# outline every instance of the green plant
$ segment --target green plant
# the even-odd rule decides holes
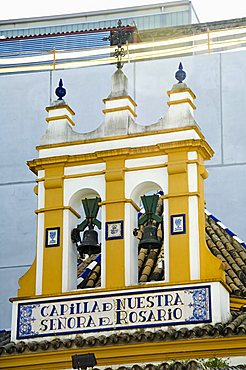
[[[225,359],[218,358],[214,357],[215,358],[203,359],[198,360],[207,368],[229,368],[229,358]]]

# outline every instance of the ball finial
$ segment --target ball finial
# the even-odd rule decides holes
[[[58,100],[62,100],[63,98],[66,94],[66,90],[67,89],[63,88],[63,83],[62,79],[60,79],[59,84],[60,85],[56,88],[55,93],[58,97]]]
[[[186,77],[186,73],[187,72],[183,71],[183,67],[181,61],[178,68],[178,70],[175,74],[175,77],[178,81],[178,83],[182,83],[183,81]]]

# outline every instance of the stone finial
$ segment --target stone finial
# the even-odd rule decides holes
[[[128,80],[121,68],[120,68],[116,70],[112,77],[112,83],[111,94],[110,92],[109,98],[115,97],[126,96],[128,95]]]
[[[186,78],[186,74],[183,70],[182,62],[181,64],[180,62],[178,70],[175,74],[175,78],[179,81],[173,85],[171,90],[167,92],[169,97],[169,101],[167,103],[169,107],[168,111],[165,117],[161,121],[163,127],[168,128],[178,128],[192,126],[198,126],[194,118],[194,111],[196,108],[194,102],[196,98],[195,94],[192,91],[183,80]]]
[[[63,82],[62,79],[60,79],[59,84],[60,85],[56,88],[55,93],[58,97],[58,100],[63,100],[63,98],[66,94],[66,90],[63,86]]]
[[[179,70],[175,73],[175,77],[178,81],[178,83],[183,83],[183,81],[184,81],[186,77],[186,73],[183,69],[182,63],[180,62],[178,69]]]

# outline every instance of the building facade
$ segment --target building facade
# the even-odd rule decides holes
[[[137,112],[137,122],[144,126],[156,122],[165,115],[165,91],[170,89],[174,78],[170,72],[182,59],[191,86],[198,96],[196,119],[216,154],[207,166],[210,174],[205,188],[207,207],[239,236],[245,237],[244,218],[245,200],[243,184],[245,176],[244,114],[245,96],[243,90],[245,74],[241,71],[245,57],[245,20],[236,20],[203,25],[184,26],[182,22],[173,24],[171,28],[163,28],[141,29],[136,22],[129,25],[137,35],[134,43],[129,43],[124,70],[129,78],[129,94],[138,103]],[[114,61],[113,52],[115,47],[109,47],[109,41],[106,45],[97,45],[96,51],[100,51],[100,58],[92,55],[86,50],[86,60],[80,55],[74,55],[64,60],[64,51],[59,53],[53,50],[47,64],[46,55],[42,56],[46,63],[39,59],[41,54],[21,55],[6,58],[6,54],[2,57],[0,85],[3,92],[2,127],[3,134],[1,180],[1,254],[1,281],[8,281],[8,284],[1,284],[1,328],[6,329],[10,328],[11,305],[7,302],[10,296],[14,297],[18,288],[18,280],[32,264],[35,253],[35,216],[32,210],[37,209],[35,195],[32,191],[36,179],[22,164],[36,156],[35,148],[44,132],[46,114],[42,107],[49,106],[54,97],[53,92],[61,76],[67,88],[69,104],[76,110],[76,129],[83,133],[97,128],[103,120],[101,97],[107,97]],[[17,40],[10,38],[18,36],[22,41],[31,34],[24,34],[23,30],[35,26],[31,22],[23,27],[19,25],[1,25],[2,36],[10,39],[1,38],[1,45]],[[38,26],[48,27],[48,20],[38,20]],[[22,29],[18,34],[7,34],[7,29],[13,29]],[[78,29],[64,30],[68,32],[84,31],[86,26]],[[49,23],[57,27],[55,19],[50,19]],[[110,35],[111,30],[106,29],[104,37]],[[15,59],[32,57],[29,61]],[[69,17],[64,23],[71,23]],[[72,20],[73,24],[80,24],[76,21]],[[112,23],[105,27],[114,27]],[[97,40],[101,40],[96,31]],[[55,33],[61,29],[51,30]]]
[[[98,367],[117,368],[123,364],[126,368],[168,368],[206,369],[202,362],[194,359],[207,359],[215,357],[229,357],[233,364],[246,364],[245,313],[243,309],[246,303],[245,246],[209,212],[204,209],[204,182],[209,175],[203,161],[210,160],[214,153],[201,131],[194,117],[196,95],[185,82],[186,74],[181,63],[174,77],[178,80],[168,91],[168,113],[151,126],[137,125],[136,103],[129,93],[127,77],[119,63],[113,75],[111,90],[103,100],[104,121],[99,127],[89,133],[78,133],[75,129],[74,111],[65,100],[66,91],[61,80],[56,90],[57,98],[47,109],[47,127],[37,148],[39,156],[28,162],[29,169],[37,176],[37,184],[34,189],[37,199],[36,256],[30,268],[19,280],[18,296],[12,299],[12,318],[11,339],[5,333],[1,347],[0,367],[6,369],[64,369],[89,367],[96,364],[76,365],[72,357],[87,355],[93,351]]]

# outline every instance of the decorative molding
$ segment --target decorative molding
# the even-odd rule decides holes
[[[128,157],[128,159],[132,158],[135,156],[153,156],[155,153],[159,155],[162,154],[167,154],[174,151],[192,151],[195,147],[198,152],[200,152],[205,159],[210,159],[214,153],[212,149],[206,141],[202,139],[187,139],[189,140],[174,141],[172,142],[162,143],[146,146],[131,148],[124,148],[105,150],[99,151],[94,153],[90,153],[71,155],[65,155],[41,158],[35,159],[27,162],[30,169],[35,173],[39,170],[43,170],[47,166],[62,163],[67,166],[85,162],[93,161],[98,162],[99,159],[103,159],[109,157],[118,156],[116,157],[123,156]]]
[[[64,175],[63,178],[66,179],[80,178],[82,177],[97,176],[104,175],[106,171],[104,170],[100,171],[99,171],[84,173],[78,174]]]
[[[140,208],[132,199],[123,198],[125,199],[120,199],[108,201],[103,201],[99,203],[99,206],[104,206],[108,204],[121,203],[129,203],[135,208],[137,212],[140,212],[141,209]]]
[[[168,174],[171,175],[175,174],[186,173],[187,171],[187,161],[179,161],[177,162],[172,162],[168,163],[167,170],[168,170]]]
[[[105,179],[107,182],[118,181],[122,181],[124,178],[124,169],[122,168],[123,169],[110,170],[106,170],[105,175]]]
[[[75,126],[75,124],[71,118],[67,115],[59,115],[61,116],[48,117],[46,118],[46,122],[48,123],[53,121],[57,121],[60,120],[65,119],[73,126]]]
[[[33,190],[36,196],[37,194],[38,196],[38,185],[36,184],[33,189]]]
[[[168,166],[168,163],[167,162],[162,164],[148,165],[144,166],[130,167],[132,168],[125,167],[124,170],[126,172],[138,171],[145,170],[149,170],[159,168],[164,168]]]
[[[234,297],[230,296],[230,309],[234,311],[241,311],[244,305],[245,306],[246,304],[246,298]]]
[[[178,197],[182,197],[195,196],[200,197],[200,193],[198,192],[185,192],[183,193],[170,194],[160,195],[161,199],[165,199]]]
[[[200,139],[196,140],[192,139],[188,139],[188,140],[175,141],[167,143],[161,143],[157,144],[160,149],[166,150],[167,155],[169,151],[177,151],[177,149],[182,150],[194,151],[195,149],[200,153],[201,153],[205,160],[209,160],[213,156],[214,152],[210,145],[207,143],[205,139]]]
[[[59,147],[75,145],[80,145],[86,143],[94,143],[100,141],[100,142],[105,141],[111,141],[120,140],[126,138],[130,138],[144,136],[149,136],[159,134],[171,133],[173,132],[188,131],[192,129],[200,136],[200,138],[205,140],[205,138],[198,127],[194,125],[192,126],[182,127],[178,128],[168,129],[157,130],[149,132],[142,132],[129,134],[125,135],[121,135],[105,137],[92,139],[86,139],[68,142],[59,143],[53,144],[48,144],[37,146],[35,147],[39,151],[45,149],[49,149]]]
[[[68,210],[74,214],[77,218],[81,218],[81,216],[76,212],[78,211],[74,210],[71,206],[63,206],[61,207],[51,207],[43,208],[36,210],[35,211],[36,214],[47,212],[61,210]]]
[[[123,107],[118,107],[106,109],[103,109],[102,111],[104,114],[109,113],[117,112],[127,110],[135,117],[137,117],[137,114],[128,106],[121,106]]]
[[[126,95],[124,96],[114,97],[102,99],[103,103],[107,103],[105,102],[110,101],[118,100],[127,99],[136,107],[137,105],[135,101],[128,95]]]
[[[171,94],[180,93],[187,92],[191,95],[193,99],[196,99],[196,96],[191,89],[187,87],[187,88],[182,89],[178,89],[172,90],[167,91],[167,95],[170,97]]]
[[[170,101],[167,102],[168,106],[180,104],[184,103],[188,103],[195,111],[196,107],[192,101],[190,99],[186,98],[187,99],[182,99],[178,100]]]
[[[59,176],[61,177],[46,177],[44,181],[44,185],[45,189],[52,189],[61,188],[63,185],[63,176]]]
[[[63,105],[59,105],[49,106],[44,109],[48,112],[54,110],[64,109],[64,108],[68,110],[71,115],[75,115],[75,113],[71,108],[71,107],[66,104]]]
[[[178,286],[182,285],[191,284],[191,280],[185,280],[181,283],[173,282],[166,282],[162,281],[158,282],[151,282],[146,285],[149,288],[163,287],[163,288],[167,287]],[[142,284],[137,285],[121,286],[116,289],[108,289],[100,287],[96,288],[97,293],[110,291],[115,292],[121,290],[140,289],[144,288]],[[192,284],[205,284],[213,282],[218,282],[222,284],[230,293],[232,289],[221,279],[214,278],[207,279],[192,280]],[[17,302],[21,300],[28,300],[37,299],[37,295],[27,295],[29,296],[15,297],[9,298],[9,302]],[[86,294],[95,293],[95,288],[87,288],[87,289],[79,291],[79,294]],[[44,293],[40,295],[39,294],[39,298],[47,298],[54,297],[54,294]],[[67,296],[68,292],[61,292],[56,294],[56,297],[60,297]],[[69,295],[73,296],[74,295],[78,295],[78,290],[74,290],[69,292]]]

